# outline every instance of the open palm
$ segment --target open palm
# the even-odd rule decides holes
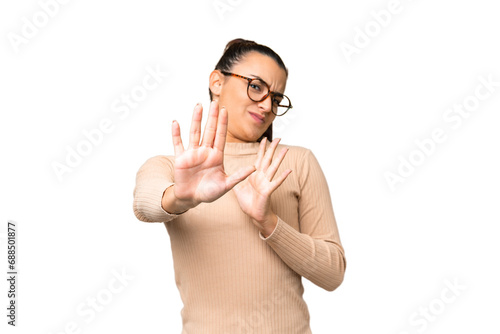
[[[172,135],[175,153],[174,174],[175,185],[174,192],[176,198],[198,204],[202,202],[212,202],[220,197],[256,170],[254,166],[243,167],[235,173],[229,176],[225,174],[223,163],[228,121],[227,112],[223,107],[219,112],[218,101],[213,101],[211,105],[201,144],[200,144],[202,108],[199,104],[194,109],[190,132],[190,141],[189,146],[185,151],[180,134],[180,126],[175,120],[172,126]]]
[[[290,173],[290,169],[286,170],[274,180],[273,179],[277,170],[288,150],[286,147],[282,149],[275,160],[271,162],[273,156],[280,139],[273,140],[266,152],[266,139],[264,138],[261,142],[255,165],[257,170],[253,173],[244,181],[233,188],[234,192],[241,208],[245,213],[258,222],[262,222],[266,220],[272,212],[270,205],[270,196],[283,182]]]

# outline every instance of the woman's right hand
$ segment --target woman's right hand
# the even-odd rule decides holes
[[[255,166],[248,166],[242,168],[230,176],[226,175],[223,164],[224,150],[226,139],[228,119],[227,111],[223,108],[219,110],[218,101],[213,101],[210,106],[209,117],[206,123],[201,143],[200,144],[202,112],[202,104],[197,104],[193,113],[191,126],[189,146],[185,151],[180,134],[180,127],[176,120],[172,123],[172,136],[175,153],[174,174],[174,186],[170,194],[175,202],[185,208],[193,207],[202,202],[211,202],[217,199],[233,188],[237,184],[245,179],[256,170]]]

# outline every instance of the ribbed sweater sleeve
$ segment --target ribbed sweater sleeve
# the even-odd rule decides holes
[[[136,185],[133,194],[134,198],[133,205],[133,210],[136,217],[140,220],[146,222],[169,222],[180,215],[175,214],[171,214],[164,210],[161,205],[163,194],[166,189],[174,184],[172,175],[174,170],[173,161],[166,156],[156,156],[147,160],[140,168],[136,176]]]
[[[305,150],[303,162],[297,171],[300,190],[299,199],[299,232],[295,229],[278,217],[278,223],[272,234],[265,238],[259,233],[261,238],[265,241],[292,270],[328,291],[333,291],[342,283],[346,267],[346,261],[343,248],[341,244],[330,195],[326,179],[316,158],[310,150]]]

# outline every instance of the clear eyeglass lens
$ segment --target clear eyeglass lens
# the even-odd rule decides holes
[[[261,102],[269,92],[268,86],[260,79],[253,79],[248,86],[248,95],[250,99],[256,102]],[[287,112],[289,108],[290,104],[289,99],[285,96],[273,96],[273,103],[272,107],[275,114],[279,116]]]
[[[266,84],[262,81],[258,79],[253,79],[249,84],[248,89],[248,93],[250,98],[255,101],[259,101],[263,99],[268,93],[268,88]]]
[[[282,115],[288,111],[290,106],[290,102],[287,96],[280,97],[282,96],[279,97],[275,97],[275,101],[273,104],[273,110],[277,116],[281,116]]]

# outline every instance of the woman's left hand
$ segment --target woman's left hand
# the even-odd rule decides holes
[[[272,210],[270,204],[270,196],[283,182],[291,172],[290,168],[285,171],[274,180],[273,178],[289,148],[283,148],[279,153],[277,158],[272,162],[272,158],[280,139],[274,139],[266,152],[266,137],[261,141],[255,164],[256,170],[247,179],[236,185],[233,189],[242,211],[253,219],[253,223],[257,226],[265,238],[273,232],[277,223],[277,216]]]

